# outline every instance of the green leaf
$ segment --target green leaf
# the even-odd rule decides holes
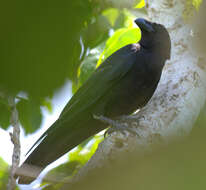
[[[9,107],[6,103],[6,101],[2,102],[4,101],[0,101],[0,126],[4,129],[6,130],[9,126],[10,125],[10,121],[11,113]]]
[[[51,100],[43,100],[42,102],[42,106],[46,107],[49,112],[52,113],[52,104]]]
[[[56,183],[55,186],[47,188],[44,189],[50,189],[54,188],[55,190],[55,187],[59,187],[60,186],[59,183],[66,179],[67,179],[73,175],[77,167],[78,169],[79,163],[77,161],[74,161],[70,162],[64,163],[55,168],[48,172],[46,176],[43,179],[43,183],[40,185],[42,186],[46,184],[52,184]]]
[[[30,100],[20,100],[17,104],[17,109],[19,113],[19,117],[21,124],[25,130],[26,135],[27,134],[32,133],[38,129],[39,129],[40,125],[41,125],[42,117],[41,109],[40,108],[40,104],[34,101],[29,99]]]
[[[0,157],[0,189],[2,190],[7,189],[7,187],[9,174],[8,170],[9,172],[9,167],[7,163]],[[16,186],[15,190],[19,190],[18,186],[17,188]]]
[[[4,177],[7,172],[8,174],[8,165],[0,156],[0,179],[1,179],[2,179],[3,175]],[[1,184],[1,180],[0,181],[0,185]],[[0,186],[1,188],[1,185]]]
[[[144,7],[145,7],[145,0],[138,0],[138,2],[136,6],[133,8],[137,8],[140,9]]]
[[[80,145],[73,151],[69,153],[69,162],[75,161],[79,162],[82,166],[88,161],[95,152],[97,148],[99,143],[103,140],[103,137],[98,135],[95,135],[91,140],[91,145],[87,147],[86,145],[85,147],[85,143],[82,147],[82,145]]]
[[[82,144],[78,146],[69,153],[69,162],[62,164],[59,166],[53,169],[44,177],[43,182],[41,185],[42,186],[48,184],[53,184],[45,188],[42,188],[46,190],[60,189],[61,184],[64,180],[67,181],[75,174],[78,172],[81,167],[85,165],[97,149],[98,145],[103,139],[103,137],[99,135],[95,135],[93,138],[89,138],[87,141],[83,142],[84,144],[83,146]],[[89,145],[85,143],[88,143],[90,141],[91,144]]]
[[[79,145],[77,146],[80,146],[82,149],[86,147],[85,146],[95,137],[93,136],[90,137],[85,140]]]
[[[92,2],[90,0],[72,1],[64,0],[60,2],[54,1],[47,1],[37,0],[33,1],[21,0],[19,1],[13,1],[12,5],[7,1],[1,1],[0,12],[0,21],[1,25],[0,36],[0,62],[1,66],[0,71],[0,86],[6,89],[9,93],[13,93],[17,94],[22,91],[31,96],[37,98],[45,98],[52,94],[65,83],[68,78],[72,80],[76,75],[76,70],[78,67],[78,63],[81,52],[81,46],[79,40],[81,36],[81,31],[87,27],[87,23],[91,21],[94,14],[96,7],[92,6]]]
[[[89,77],[94,71],[96,67],[96,65],[98,61],[98,57],[99,53],[97,49],[94,51],[96,51],[95,53],[91,53],[86,57],[85,58],[81,65],[80,66],[78,72],[78,82],[74,81],[73,80],[72,87],[72,92],[75,93],[78,89]]]
[[[95,22],[88,24],[88,26],[83,30],[82,35],[83,43],[85,47],[89,47],[91,49],[96,48],[96,46],[97,46],[108,38],[109,28],[110,30],[111,26],[108,20],[105,16],[101,15],[99,15],[95,20]]]
[[[5,106],[9,107],[8,102],[8,100],[4,98],[0,97],[0,104],[4,104]]]
[[[200,5],[202,2],[202,0],[192,0],[192,2],[193,6],[197,9],[195,10],[199,10]]]
[[[83,84],[89,77],[94,71],[97,63],[98,59],[95,54],[89,54],[91,55],[87,56],[83,62],[80,67],[80,73],[79,78],[80,84]]]
[[[102,15],[106,17],[111,25],[112,26],[114,26],[115,22],[119,15],[120,11],[118,9],[112,8],[108,8],[110,9],[107,9],[103,11]]]
[[[8,165],[1,157],[0,159],[0,189],[7,189],[8,177]]]
[[[124,27],[126,18],[126,16],[122,10],[115,21],[113,28],[116,30],[117,29]]]
[[[202,0],[186,0],[185,3],[185,4],[183,12],[183,18],[187,21],[193,16],[194,16],[195,11],[198,11],[200,6],[202,2]]]
[[[141,36],[140,29],[138,28],[123,28],[118,30],[107,40],[106,45],[104,50],[100,56],[97,66],[99,66],[103,61],[104,60],[108,57],[113,53],[124,46],[125,46],[132,43],[136,43],[140,40]]]

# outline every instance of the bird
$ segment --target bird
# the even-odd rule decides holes
[[[163,68],[165,64],[166,60],[170,59],[171,49],[171,42],[169,34],[166,28],[161,24],[149,21],[143,18],[138,18],[134,21],[141,31],[141,38],[138,43],[130,44],[123,47],[116,51],[103,62],[77,91],[64,108],[58,119],[48,128],[30,150],[30,154],[23,163],[17,170],[15,176],[18,180],[18,184],[29,184],[36,179],[43,169],[76,146],[80,144],[88,138],[107,128],[108,124],[94,117],[102,116],[114,120],[122,115],[129,115],[138,109],[140,109],[146,105],[153,95],[159,82]]]

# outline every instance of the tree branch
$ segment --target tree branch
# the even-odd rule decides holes
[[[12,160],[12,164],[10,168],[10,174],[7,189],[10,190],[14,190],[16,186],[16,181],[14,177],[15,172],[19,165],[20,159],[20,128],[19,123],[18,112],[16,108],[15,99],[14,97],[9,97],[8,101],[11,108],[12,108],[11,119],[11,124],[13,127],[13,133],[10,133],[11,140],[14,146],[13,151]]]

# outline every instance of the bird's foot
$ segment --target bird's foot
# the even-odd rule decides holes
[[[129,121],[127,120],[133,121],[134,119],[135,123],[138,119],[139,118],[135,115],[120,115],[122,116],[118,116],[117,119],[124,122],[125,121]]]
[[[116,124],[112,126],[108,129],[106,131],[104,134],[104,138],[105,137],[108,135],[113,134],[111,133],[116,132],[118,131],[122,133],[123,135],[127,134],[124,132],[127,131],[132,134],[135,135],[137,135],[137,133],[133,130],[130,128],[129,128],[127,124],[123,124],[117,123]]]
[[[105,137],[108,135],[109,135],[114,132],[118,131],[125,135],[125,131],[129,131],[128,132],[133,134],[136,135],[137,135],[136,132],[137,131],[135,131],[130,128],[129,128],[127,124],[119,123],[118,121],[114,120],[111,119],[101,115],[100,116],[94,115],[93,114],[94,119],[100,120],[102,122],[107,124],[111,126],[104,134],[104,138]]]

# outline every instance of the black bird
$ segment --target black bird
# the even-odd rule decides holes
[[[45,167],[66,153],[89,137],[108,127],[108,125],[93,117],[95,116],[102,116],[113,119],[118,116],[131,114],[136,110],[145,106],[152,96],[156,88],[160,78],[165,61],[170,58],[171,41],[168,33],[163,25],[151,22],[141,18],[134,20],[141,30],[141,41],[137,44],[131,44],[124,47],[115,52],[102,63],[91,76],[79,89],[74,95],[65,107],[59,118],[40,138],[34,145],[38,145],[31,153],[26,160],[17,171],[16,177],[19,177],[18,184],[27,184],[32,182],[40,173]],[[31,169],[35,166],[36,170]]]

